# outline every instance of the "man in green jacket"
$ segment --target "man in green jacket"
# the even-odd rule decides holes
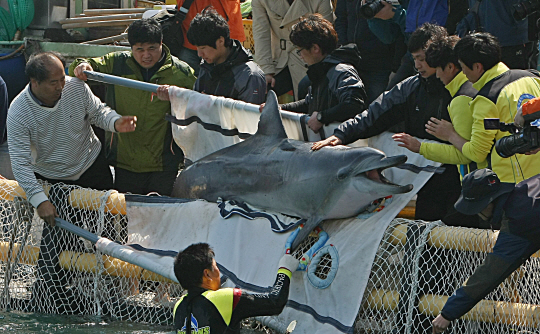
[[[107,87],[106,103],[121,115],[135,115],[139,121],[135,132],[118,134],[107,132],[104,145],[108,160],[115,168],[115,187],[118,191],[142,194],[157,192],[163,195],[170,195],[180,164],[183,160],[183,153],[173,140],[171,126],[164,118],[171,110],[170,102],[159,100],[152,93],[116,85]],[[142,19],[131,24],[128,30],[128,40],[131,46],[131,51],[117,52],[110,53],[100,58],[76,59],[69,68],[69,74],[83,80],[88,80],[83,71],[95,71],[162,85],[172,85],[191,89],[196,79],[191,68],[185,63],[170,54],[169,50],[162,42],[162,33],[160,24],[155,19]]]

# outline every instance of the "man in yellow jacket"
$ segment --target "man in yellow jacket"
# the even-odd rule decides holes
[[[535,97],[540,97],[540,73],[524,70],[510,70],[501,60],[501,51],[497,40],[491,35],[487,33],[474,33],[463,38],[454,47],[464,74],[478,91],[478,93],[470,104],[473,120],[470,141],[462,137],[454,130],[449,133],[448,140],[468,158],[477,163],[481,163],[487,159],[493,171],[498,175],[501,182],[512,183],[517,183],[540,173],[540,156],[516,154],[508,158],[503,158],[493,151],[494,144],[497,140],[511,133],[498,130],[485,130],[484,125],[484,118],[498,118],[502,122],[511,123],[517,113],[517,109],[529,100]],[[426,126],[429,131],[437,131],[442,125],[437,120],[433,120]]]
[[[429,66],[436,68],[436,74],[453,98],[447,107],[451,123],[443,119],[433,119],[442,126],[435,131],[426,130],[442,140],[448,141],[444,134],[454,129],[463,138],[470,140],[471,136],[473,119],[469,104],[478,92],[463,73],[459,64],[457,56],[454,51],[454,47],[459,40],[458,36],[449,36],[432,42],[426,50],[426,60]],[[421,142],[411,135],[404,133],[398,133],[393,136],[398,145],[406,148],[413,152],[421,154],[428,159],[446,164],[456,164],[462,178],[470,172],[480,168],[487,168],[487,160],[477,163],[466,157],[462,152],[452,145],[435,142]],[[446,224],[473,227],[480,227],[478,216],[467,216],[460,214],[453,210],[443,220]]]

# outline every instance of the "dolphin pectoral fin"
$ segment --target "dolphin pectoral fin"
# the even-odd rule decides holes
[[[291,251],[295,251],[296,249],[309,235],[322,221],[322,219],[317,216],[308,219],[304,225],[304,227],[300,230],[298,234],[294,240],[291,247]]]

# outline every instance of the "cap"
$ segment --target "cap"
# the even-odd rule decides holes
[[[462,181],[462,193],[455,205],[456,210],[462,213],[470,215],[476,214],[482,211],[487,205],[498,197],[504,194],[512,191],[515,187],[515,183],[502,183],[494,172],[489,169],[479,169],[466,175]]]

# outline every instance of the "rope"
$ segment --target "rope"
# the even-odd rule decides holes
[[[23,45],[19,46],[16,50],[9,54],[4,56],[2,56],[1,55],[0,60],[10,59],[9,58],[13,57],[23,49],[25,48],[25,47],[24,43]]]

